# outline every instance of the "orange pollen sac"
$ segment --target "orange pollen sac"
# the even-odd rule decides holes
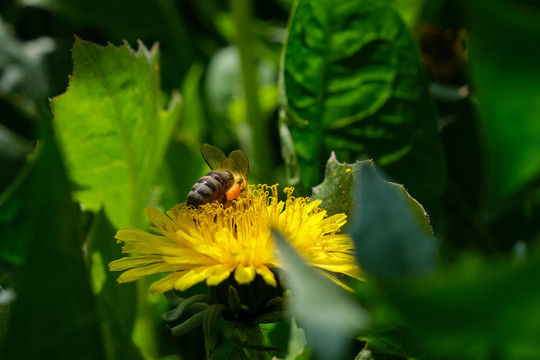
[[[226,192],[226,199],[229,200],[233,200],[239,197],[240,195],[240,184],[236,183]]]

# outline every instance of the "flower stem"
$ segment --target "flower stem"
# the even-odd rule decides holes
[[[255,47],[253,36],[251,19],[252,7],[252,0],[232,0],[231,3],[236,26],[236,44],[240,52],[242,76],[242,80],[248,121],[251,131],[251,152],[250,157],[254,160],[252,170],[254,177],[260,181],[264,181],[269,178],[270,146],[264,119],[262,118],[258,95],[259,91],[257,72],[257,59],[254,51]]]

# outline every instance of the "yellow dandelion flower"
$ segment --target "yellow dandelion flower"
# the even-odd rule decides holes
[[[170,273],[150,286],[150,291],[156,295],[173,289],[183,291],[204,280],[210,286],[216,286],[234,274],[234,279],[239,285],[251,283],[258,274],[268,285],[277,286],[273,269],[283,267],[274,251],[271,228],[275,228],[286,236],[292,245],[305,259],[308,264],[321,269],[336,282],[341,283],[332,273],[340,273],[360,279],[362,274],[355,261],[352,241],[347,234],[337,234],[346,222],[346,214],[328,216],[325,210],[320,208],[321,200],[311,201],[306,197],[292,197],[293,189],[286,187],[287,201],[278,201],[276,185],[250,185],[247,195],[234,201],[229,207],[215,203],[203,205],[196,209],[181,204],[164,213],[150,206],[146,210],[149,218],[155,226],[152,230],[161,235],[151,234],[138,229],[121,229],[116,234],[119,243],[124,242],[123,252],[137,255],[115,260],[109,264],[110,270],[123,272],[118,279],[119,283],[130,282],[151,274]]]

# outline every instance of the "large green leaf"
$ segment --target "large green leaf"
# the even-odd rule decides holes
[[[532,2],[490,1],[480,0],[472,2],[463,2],[463,8],[468,20],[471,34],[471,64],[474,83],[478,93],[487,153],[487,174],[486,199],[489,206],[500,206],[511,197],[525,190],[524,187],[532,184],[537,185],[540,178],[540,124],[538,120],[540,116],[540,73],[537,68],[540,61],[540,49],[536,46],[540,41],[540,6]]]
[[[77,39],[73,49],[74,72],[71,78],[68,91],[51,102],[54,115],[54,123],[67,163],[71,179],[77,185],[75,196],[87,209],[98,210],[103,204],[107,215],[116,228],[141,225],[144,208],[148,201],[157,170],[162,162],[170,137],[179,113],[179,99],[174,95],[167,111],[162,109],[162,97],[159,84],[159,70],[157,46],[148,51],[141,43],[138,51],[134,52],[127,44],[121,47],[109,46],[103,47]]]
[[[443,187],[443,169],[440,144],[436,130],[436,113],[429,97],[416,46],[403,22],[388,1],[372,0],[300,0],[293,14],[283,58],[281,77],[283,111],[294,145],[304,185],[309,188],[321,181],[325,161],[333,150],[342,161],[351,162],[358,159],[372,158],[394,178],[408,187],[413,195],[429,208],[435,208]]]
[[[104,359],[105,355],[100,331],[99,314],[96,308],[83,255],[78,208],[70,199],[68,182],[52,132],[48,128],[42,135],[41,152],[25,186],[28,194],[26,205],[27,223],[24,225],[30,229],[25,263],[18,269],[15,285],[16,300],[12,307],[8,331],[0,353],[1,359],[35,359],[45,356],[56,359]]]

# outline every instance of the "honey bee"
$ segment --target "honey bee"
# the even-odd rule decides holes
[[[216,201],[222,203],[233,200],[244,194],[247,190],[247,182],[249,167],[249,162],[245,153],[240,150],[235,150],[230,153],[228,157],[217,147],[204,143],[201,147],[201,153],[204,159],[212,171],[200,178],[192,187],[187,197],[187,205],[197,207],[204,204]]]

